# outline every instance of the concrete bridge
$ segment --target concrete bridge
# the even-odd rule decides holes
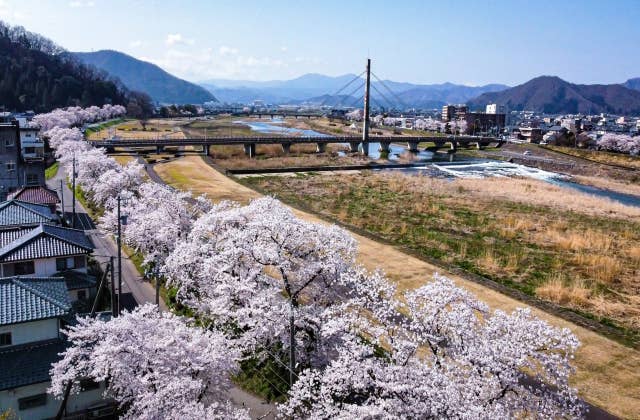
[[[269,110],[246,110],[242,108],[226,108],[222,109],[217,109],[206,111],[204,115],[216,115],[229,114],[235,116],[254,116],[259,118],[266,117],[272,119],[276,117],[285,118],[307,118],[307,119],[323,117],[326,113],[321,112],[301,111]]]
[[[116,148],[140,148],[157,153],[162,153],[166,147],[180,147],[189,146],[202,148],[202,153],[209,155],[209,146],[222,145],[242,145],[247,156],[254,157],[256,153],[256,146],[262,144],[266,145],[277,144],[281,145],[284,152],[289,153],[292,144],[315,144],[318,153],[325,153],[327,144],[348,144],[351,152],[361,151],[367,155],[370,143],[379,143],[379,152],[389,152],[391,143],[398,144],[406,144],[407,150],[411,152],[418,152],[420,143],[430,142],[435,144],[435,148],[441,148],[448,144],[450,149],[454,151],[459,147],[465,147],[474,146],[479,148],[488,146],[494,142],[499,147],[504,141],[493,137],[465,136],[373,136],[369,137],[369,142],[364,142],[361,136],[317,136],[295,137],[273,136],[260,136],[248,137],[218,137],[174,139],[115,139],[91,141],[94,146],[104,148],[110,153],[114,153]]]

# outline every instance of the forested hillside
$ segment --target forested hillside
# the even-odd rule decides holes
[[[105,74],[80,63],[51,41],[39,35],[27,31],[20,27],[13,27],[0,21],[0,108],[11,111],[33,110],[37,112],[47,111],[55,108],[76,105],[84,106],[93,105],[102,105],[106,103],[126,104],[127,90],[116,81],[108,79]]]

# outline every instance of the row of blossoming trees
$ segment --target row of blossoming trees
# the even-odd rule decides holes
[[[77,180],[90,201],[106,210],[99,224],[105,232],[113,232],[116,221],[114,206],[117,195],[125,199],[124,210],[129,216],[122,238],[145,257],[145,262],[162,274],[166,286],[176,291],[176,301],[190,309],[193,319],[159,311],[153,305],[145,305],[110,321],[82,318],[65,332],[71,343],[62,360],[53,366],[52,392],[61,396],[67,384],[84,377],[107,382],[109,394],[117,400],[127,418],[243,418],[249,415],[228,403],[229,377],[238,371],[238,363],[247,358],[262,360],[275,356],[284,366],[295,356],[294,380],[285,403],[278,405],[280,417],[315,418],[425,418],[580,417],[584,410],[568,381],[572,372],[571,361],[579,344],[570,330],[554,328],[522,308],[511,313],[492,310],[448,279],[438,276],[417,290],[401,291],[380,272],[369,272],[356,263],[356,242],[347,232],[337,227],[303,221],[274,198],[261,198],[243,206],[229,201],[215,204],[149,181],[143,182],[140,165],[131,163],[124,167],[86,143],[75,126],[85,120],[84,110],[72,109],[77,118],[63,117],[64,110],[37,117],[60,161],[67,164],[75,153],[78,171]]]
[[[596,142],[599,148],[609,151],[630,154],[635,156],[640,155],[640,136],[632,137],[624,134],[606,133]]]

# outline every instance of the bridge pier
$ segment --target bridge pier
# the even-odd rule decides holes
[[[450,141],[451,146],[450,151],[454,152],[457,151],[457,145],[458,147],[457,141],[453,140]]]
[[[206,156],[210,156],[210,146],[206,145],[203,145],[202,147],[203,151],[203,155]]]
[[[418,147],[419,142],[415,141],[410,141],[408,142],[407,143],[407,148],[410,152],[415,153],[419,152]]]
[[[254,143],[245,143],[244,146],[244,153],[250,158],[254,158],[256,154],[256,144]]]
[[[282,148],[284,154],[290,154],[291,144],[292,143],[283,143],[281,144]]]
[[[388,153],[390,152],[390,142],[380,142],[379,151],[379,152]]]
[[[316,153],[325,153],[327,148],[327,144],[325,143],[317,143]]]
[[[156,147],[156,154],[161,154],[164,150],[164,146],[159,146],[161,145],[157,146]]]
[[[357,153],[359,150],[359,146],[360,142],[350,142],[350,152]]]
[[[368,156],[369,154],[369,142],[362,142],[362,153],[364,156]]]

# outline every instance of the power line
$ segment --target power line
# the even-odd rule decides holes
[[[388,104],[391,107],[389,108],[393,108],[394,104],[380,91],[374,86],[376,85],[371,85],[374,91],[380,95]]]
[[[320,106],[324,106],[329,99],[330,97],[339,95],[340,93],[352,84],[352,83],[361,78],[361,77],[365,72],[364,70],[363,72],[356,76],[343,86],[336,92],[332,95],[328,95],[325,99],[321,104]]]
[[[371,72],[371,73],[374,77],[390,94],[396,98],[403,107],[408,108],[408,107],[397,94],[390,89],[385,82],[378,77],[375,73]]]
[[[364,87],[365,83],[364,81],[362,84],[352,91],[347,95],[340,100],[341,101],[334,106],[337,107],[338,107],[344,104],[345,101],[353,97],[353,95]]]

